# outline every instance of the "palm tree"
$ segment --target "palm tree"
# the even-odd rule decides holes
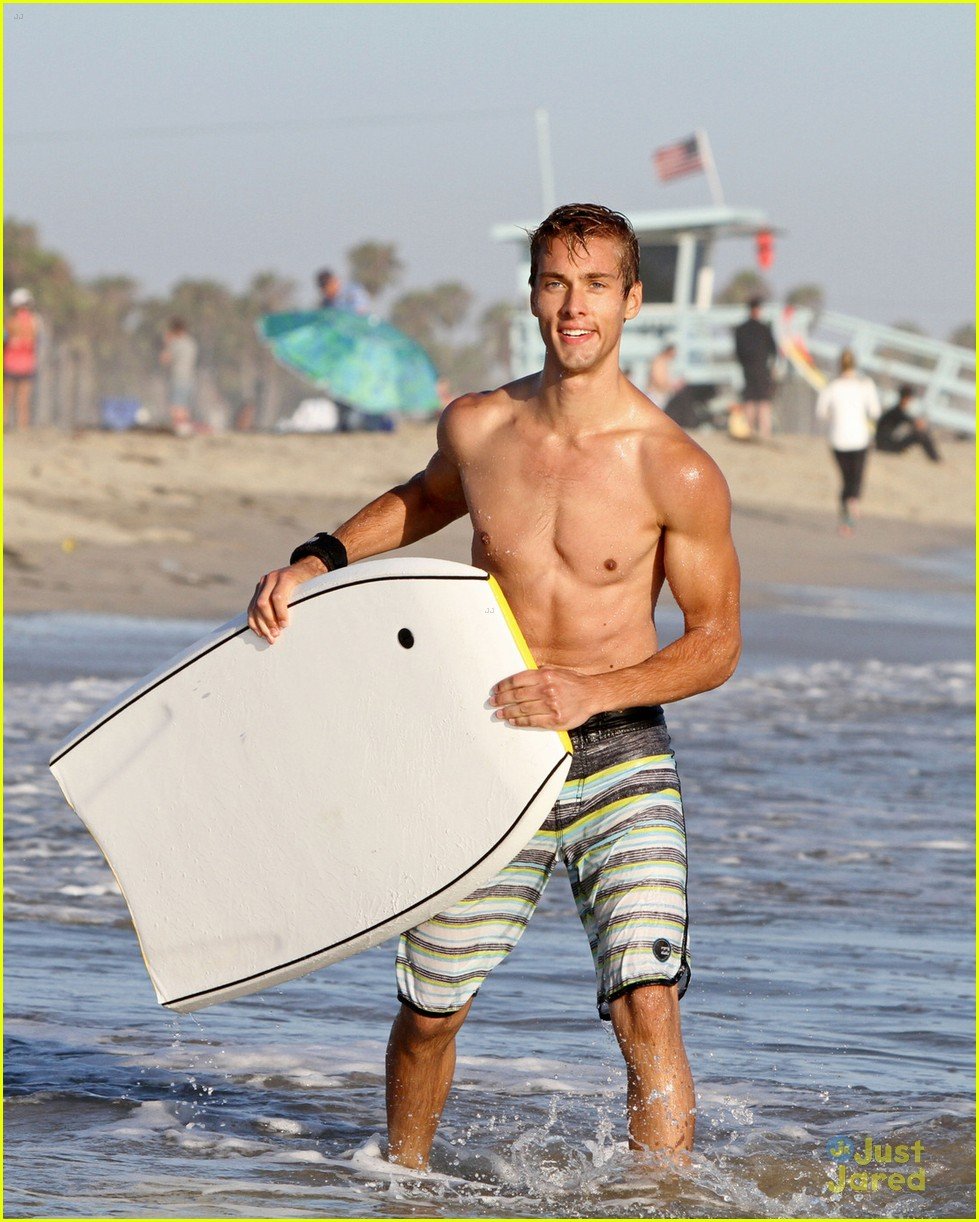
[[[480,333],[489,364],[491,368],[505,370],[509,368],[511,353],[510,331],[513,307],[508,302],[497,302],[484,309],[479,320]]]
[[[785,302],[787,306],[811,310],[814,316],[821,313],[825,305],[825,293],[822,286],[812,283],[805,283],[795,287],[786,294]]]
[[[352,278],[364,288],[373,302],[399,278],[403,265],[397,255],[395,245],[373,241],[366,241],[347,251],[347,258]]]
[[[400,296],[393,304],[390,311],[390,319],[393,325],[410,336],[427,349],[431,348],[436,340],[437,319],[431,294],[428,290],[412,290]]]
[[[717,295],[718,304],[746,304],[755,297],[769,299],[772,295],[770,286],[764,278],[752,269],[744,269],[734,274],[730,281]]]
[[[76,325],[83,309],[84,292],[67,260],[60,253],[42,248],[36,226],[13,218],[6,218],[4,224],[4,264],[3,283],[4,299],[15,287],[26,287],[31,291],[50,335],[54,337],[64,335]]]

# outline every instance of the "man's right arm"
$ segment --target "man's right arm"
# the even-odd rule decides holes
[[[404,484],[393,488],[371,502],[333,532],[344,546],[350,563],[407,545],[435,533],[468,511],[452,439],[453,432],[452,405],[443,412],[438,431],[438,448],[425,469]],[[254,631],[272,644],[289,621],[289,600],[296,586],[329,570],[317,557],[309,556],[294,564],[265,574],[258,583],[248,608],[248,623]]]

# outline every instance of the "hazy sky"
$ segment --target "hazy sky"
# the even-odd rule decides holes
[[[812,280],[826,286],[829,306],[884,322],[911,318],[939,337],[974,315],[973,173],[974,13],[971,5],[57,5],[5,5],[6,215],[38,223],[44,243],[63,252],[82,276],[125,271],[154,293],[185,277],[213,277],[240,289],[255,271],[267,268],[296,279],[311,303],[310,274],[365,238],[396,242],[407,265],[405,288],[456,278],[474,287],[483,302],[514,295],[516,253],[488,237],[493,222],[538,218],[541,196],[533,110],[549,111],[558,201],[595,200],[627,212],[710,202],[702,175],[660,187],[651,172],[650,151],[703,126],[709,133],[727,202],[763,209],[782,228],[772,280],[779,291]],[[744,241],[720,247],[719,277],[754,262],[753,245]]]

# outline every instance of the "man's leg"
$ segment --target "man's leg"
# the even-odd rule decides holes
[[[542,827],[516,857],[487,884],[441,914],[401,935],[396,959],[398,992],[403,1005],[392,1029],[387,1056],[387,1094],[390,1160],[410,1166],[424,1167],[451,1084],[455,1062],[455,1036],[469,1012],[474,995],[488,975],[507,955],[523,932],[544,889],[555,860],[555,838],[552,813]]]
[[[696,1102],[692,1077],[682,1040],[677,986],[650,985],[635,988],[609,1003],[611,1022],[627,1066],[628,1084],[627,1102],[630,1148],[666,1152],[674,1155],[693,1148]]]
[[[619,715],[616,724],[597,725],[594,737],[581,730],[575,739],[575,766],[582,774],[580,801],[565,813],[555,807],[562,848],[581,921],[588,935],[596,969],[600,1013],[610,1018],[627,1066],[629,1131],[632,1147],[677,1153],[692,1147],[694,1088],[680,1034],[679,999],[689,979],[687,928],[685,831],[679,782],[668,732],[656,710],[638,710]]]
[[[391,1030],[386,1059],[386,1093],[388,1128],[388,1158],[407,1167],[427,1168],[430,1150],[452,1081],[456,1059],[455,1038],[471,1007],[471,999],[456,1013],[437,1017],[422,1015],[403,1004]]]

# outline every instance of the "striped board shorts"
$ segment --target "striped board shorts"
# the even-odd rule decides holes
[[[596,974],[600,1016],[608,1019],[608,1002],[640,984],[676,984],[681,998],[689,981],[687,922],[685,828],[679,783],[662,708],[657,706],[598,714],[570,733],[574,751],[571,769],[559,797],[538,834],[490,882],[444,912],[400,936],[396,963],[399,1000],[419,1013],[438,1016],[454,1013],[473,996],[489,973],[508,955],[530,920],[557,859],[565,863],[579,915],[590,943]]]

